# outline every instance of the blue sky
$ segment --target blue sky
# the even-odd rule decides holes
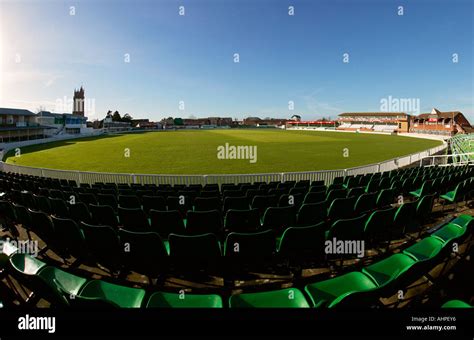
[[[420,100],[420,112],[429,112],[434,106],[442,111],[461,110],[474,122],[473,2],[469,0],[365,1],[348,0],[342,1],[201,0],[123,1],[102,0],[90,1],[16,1],[0,0],[0,53],[1,59],[0,106],[26,108],[36,111],[40,106],[53,110],[72,96],[73,89],[84,85],[87,99],[94,99],[89,118],[102,118],[110,108],[140,118],[160,119],[166,116],[226,116],[241,118],[249,115],[283,117],[299,114],[305,119],[336,116],[343,111],[380,111],[381,100],[388,97]],[[288,16],[288,6],[294,6],[295,16]],[[179,6],[185,6],[185,16],[179,16]],[[349,53],[349,63],[343,63],[343,53]],[[404,16],[398,15],[398,6],[404,6]],[[234,63],[234,52],[240,55],[240,63]],[[294,101],[294,112],[288,109],[288,101]],[[453,52],[458,54],[458,64],[452,61]],[[75,6],[76,15],[70,16],[70,6]],[[124,54],[130,54],[130,63],[124,62]],[[184,101],[184,111],[179,110],[179,101]]]

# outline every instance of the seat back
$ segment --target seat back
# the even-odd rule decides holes
[[[326,201],[321,201],[323,202],[308,204],[303,204],[299,210],[297,216],[297,226],[310,226],[315,225],[321,222],[326,220],[327,216],[327,208]]]
[[[116,232],[111,226],[100,226],[92,225],[81,222],[80,227],[83,232],[87,248],[93,260],[102,265],[112,270],[117,270],[121,268],[123,264],[122,255],[123,257],[122,247]]]
[[[275,236],[274,232],[271,229],[254,233],[237,233],[233,232],[228,234],[225,242],[224,253],[225,257],[236,257],[248,261],[263,261],[266,259],[270,259],[274,254],[276,249]]]
[[[142,232],[151,230],[150,228],[147,217],[143,210],[140,208],[127,208],[119,207],[118,212],[120,223],[124,229],[131,231]]]
[[[118,198],[119,207],[131,209],[134,209],[141,208],[141,204],[140,200],[138,196],[132,195],[126,195],[120,194]]]
[[[223,211],[226,212],[230,209],[241,210],[246,210],[250,209],[250,201],[248,197],[246,196],[241,196],[237,197],[226,197],[224,198]]]
[[[296,212],[295,207],[291,206],[285,207],[271,207],[267,208],[263,217],[262,227],[265,231],[267,229],[271,229],[280,234],[286,228],[294,226],[296,223]]]
[[[218,233],[222,230],[221,216],[219,210],[213,210],[209,211],[188,211],[187,216],[187,221],[185,230],[187,235],[196,235],[210,233]]]
[[[392,230],[394,217],[397,208],[393,207],[387,209],[374,211],[368,218],[365,224],[364,231],[366,241],[367,240],[373,241],[375,242],[390,238],[390,230]]]
[[[361,240],[363,239],[365,224],[367,217],[365,214],[356,218],[348,219],[342,219],[338,220],[332,224],[327,234],[327,239],[331,241],[334,237],[338,240]]]
[[[278,249],[278,254],[286,258],[302,260],[318,258],[316,259],[324,259],[325,255],[324,249],[326,226],[324,222],[322,222],[316,225],[303,227],[292,227],[288,228],[283,232]]]
[[[150,210],[155,210],[162,211],[167,210],[166,200],[164,197],[160,196],[153,196],[143,195],[142,198],[143,210],[144,210],[146,214],[150,214]]]
[[[90,213],[88,208],[86,204],[82,202],[77,202],[74,204],[69,204],[68,207],[70,218],[79,223],[80,222],[90,223],[92,222]]]
[[[339,219],[345,219],[353,217],[354,212],[353,211],[356,200],[356,197],[350,197],[348,198],[337,198],[333,200],[328,209],[327,218],[333,221]]]
[[[157,232],[135,232],[122,229],[119,232],[120,242],[124,251],[123,254],[125,264],[127,268],[144,274],[155,276],[165,271],[168,263],[168,254],[162,239]]]
[[[367,193],[360,195],[357,199],[354,206],[354,211],[355,215],[359,215],[363,213],[366,213],[375,209],[376,205],[377,193]]]
[[[150,227],[151,231],[156,232],[163,238],[168,239],[169,233],[181,234],[185,234],[185,229],[182,217],[179,211],[175,210],[162,211],[158,210],[150,209]]]
[[[107,225],[117,229],[118,222],[114,211],[112,207],[107,205],[101,206],[103,205],[93,205],[89,205],[89,210],[91,214],[92,218],[92,223],[96,225]]]
[[[205,211],[216,210],[220,211],[221,209],[221,202],[219,197],[197,197],[194,201],[194,210],[197,211]]]
[[[256,232],[260,227],[260,219],[258,209],[254,209],[240,210],[231,209],[226,212],[225,218],[224,225],[226,229],[232,232]]]

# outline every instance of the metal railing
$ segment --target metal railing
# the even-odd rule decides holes
[[[469,153],[456,154],[440,155],[434,155],[423,157],[420,161],[419,166],[434,166],[439,165],[437,166],[450,165],[459,165],[474,164],[474,151]]]
[[[327,183],[331,183],[336,177],[389,171],[416,163],[422,160],[446,149],[448,145],[444,144],[421,152],[388,160],[378,163],[344,169],[315,171],[272,173],[248,174],[219,174],[197,175],[181,175],[147,174],[113,173],[80,171],[39,168],[9,164],[4,162],[0,162],[0,171],[36,176],[70,180],[74,180],[78,183],[88,183],[92,184],[97,182],[110,183],[117,183],[160,184],[183,184],[187,185],[192,184],[204,184],[245,183],[279,181],[281,182],[306,180],[315,181],[321,180]]]

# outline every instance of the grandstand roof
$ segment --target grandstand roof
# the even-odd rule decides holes
[[[406,113],[402,112],[349,112],[345,113],[342,113],[338,115],[343,117],[347,116],[399,116],[401,115],[406,116],[410,116]]]
[[[57,117],[68,116],[86,118],[84,117],[70,113],[55,113],[48,111],[41,111],[36,114],[37,116],[50,117]]]
[[[0,114],[7,115],[26,116],[30,116],[35,115],[34,113],[28,110],[23,109],[7,108],[0,108]]]
[[[462,113],[458,111],[442,112],[436,110],[436,113],[423,113],[415,117],[421,119],[425,119],[431,117],[446,118],[450,118],[455,117],[460,114],[462,114]]]

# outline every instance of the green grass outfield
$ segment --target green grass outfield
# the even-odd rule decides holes
[[[424,150],[442,144],[438,141],[387,135],[329,132],[269,130],[258,129],[238,130],[224,130],[184,131],[150,132],[115,135],[57,142],[22,148],[20,157],[15,157],[12,151],[7,156],[7,163],[48,168],[86,171],[161,174],[206,174],[283,172],[340,169],[374,163]],[[252,164],[247,160],[217,159],[217,147],[226,144],[240,146],[244,145],[257,146],[257,162]],[[125,148],[130,149],[130,158],[125,157]],[[344,148],[348,149],[348,157],[344,157]]]

